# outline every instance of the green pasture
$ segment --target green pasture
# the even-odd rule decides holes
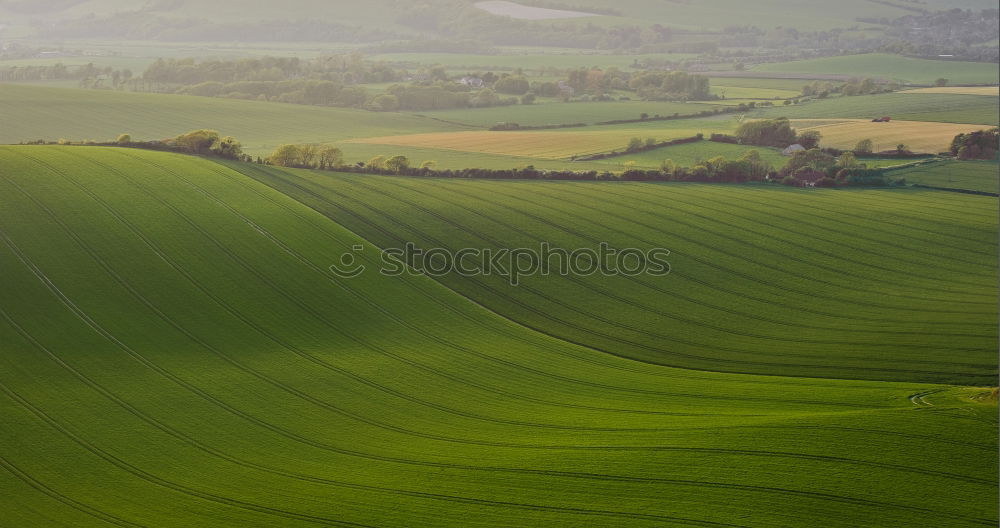
[[[637,55],[613,54],[575,50],[566,50],[543,53],[536,50],[530,50],[523,53],[508,53],[493,55],[450,53],[388,53],[371,56],[372,60],[415,66],[441,65],[453,70],[511,70],[519,68],[531,71],[553,68],[561,70],[591,67],[629,69],[638,61],[647,58],[671,60],[681,60],[695,57],[695,54],[671,54]]]
[[[576,276],[526,277],[519,287],[510,287],[503,277],[444,275],[442,283],[515,321],[565,339],[640,360],[679,367],[797,376],[988,383],[994,374],[997,201],[988,198],[911,190],[797,190],[779,186],[612,183],[520,183],[406,179],[250,170],[251,174],[304,201],[384,248],[409,240],[422,247],[536,247],[544,240],[558,247],[595,247],[603,240],[615,247],[666,248],[672,252],[673,272],[664,277]]]
[[[969,190],[996,193],[1000,192],[1000,169],[997,162],[983,161],[949,161],[945,162],[929,164],[907,169],[891,172],[893,178],[905,178],[907,183],[938,187]]]
[[[0,264],[4,272],[0,311],[0,503],[7,526],[262,527],[266,526],[493,527],[499,526],[594,527],[991,526],[996,524],[997,423],[995,402],[983,388],[947,385],[948,380],[983,383],[994,378],[995,303],[981,303],[995,274],[996,200],[934,191],[812,191],[755,187],[409,180],[287,170],[106,147],[0,147]],[[673,273],[655,282],[538,277],[519,293],[495,283],[378,274],[378,245],[516,245],[546,238],[559,245],[591,244],[588,237],[605,238],[617,246],[663,243],[672,248]],[[660,358],[701,368],[688,370],[619,358],[655,331]],[[330,273],[346,252],[367,269],[350,280]],[[782,256],[799,243],[809,243],[797,261]],[[780,377],[795,371],[845,379]],[[718,372],[714,370],[767,370],[767,376]],[[635,327],[611,338],[611,322]]]
[[[760,64],[753,67],[754,72],[837,75],[880,78],[916,84],[931,85],[939,78],[948,79],[951,84],[997,84],[1000,80],[997,64],[941,60],[919,59],[889,54],[873,53],[869,54],[839,56],[779,63]],[[839,8],[840,3],[831,4],[830,7]]]
[[[512,122],[527,126],[537,126],[582,123],[590,125],[595,123],[616,120],[639,120],[644,113],[651,117],[656,116],[689,115],[713,109],[720,105],[705,103],[654,102],[650,101],[614,101],[610,102],[552,102],[526,105],[417,112],[418,115],[459,123],[483,127],[489,127],[501,122]]]
[[[802,87],[812,82],[812,81],[800,79],[792,79],[752,77],[753,73],[746,73],[747,77],[710,77],[710,83],[712,87],[727,87],[754,88],[766,90],[778,90],[784,92],[794,92],[793,97],[801,94]],[[840,83],[834,82],[835,85]]]
[[[362,110],[174,95],[35,87],[26,85],[0,84],[0,114],[4,119],[0,132],[0,143],[14,143],[39,139],[54,141],[58,139],[108,141],[123,133],[131,134],[132,138],[147,140],[169,138],[193,129],[208,128],[237,137],[251,154],[266,156],[282,143],[330,143],[352,138],[396,134],[460,130],[465,128],[430,119],[401,114],[369,112]]]
[[[706,29],[720,30],[728,26],[755,26],[767,29],[778,27],[793,27],[802,30],[824,30],[868,25],[858,23],[855,17],[896,18],[910,14],[900,7],[861,0],[846,0],[836,3],[813,0],[798,2],[791,0],[766,0],[755,2],[750,10],[746,3],[735,0],[720,0],[709,2],[678,3],[653,0],[623,0],[614,3],[613,7],[622,11],[623,15],[647,24],[654,23],[695,30]],[[606,7],[609,3],[599,0],[574,0],[573,6],[584,11],[588,5]]]
[[[975,95],[888,93],[884,94],[819,99],[792,106],[779,106],[756,110],[753,115],[759,117],[820,118],[873,118],[888,116],[898,120],[997,125],[1000,112],[999,98]]]
[[[765,147],[758,147],[705,141],[683,144],[659,148],[635,154],[626,155],[593,162],[577,162],[581,165],[586,166],[592,165],[596,168],[602,165],[613,171],[622,171],[627,163],[634,162],[637,168],[652,169],[658,169],[664,160],[671,160],[679,166],[690,167],[700,162],[720,156],[732,160],[740,158],[747,151],[756,150],[764,160],[770,163],[774,168],[779,169],[785,164],[788,158],[781,155],[780,151]]]

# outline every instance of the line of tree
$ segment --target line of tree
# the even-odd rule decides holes
[[[190,131],[172,138],[160,140],[134,140],[130,134],[124,133],[113,140],[105,141],[84,140],[75,142],[67,139],[60,139],[56,141],[48,141],[41,139],[21,143],[40,145],[56,145],[109,146],[135,148],[147,150],[166,151],[187,154],[216,157],[247,162],[255,161],[251,156],[243,152],[242,143],[232,136],[222,136],[218,131],[206,129],[199,129]],[[257,162],[264,162],[258,157]]]
[[[512,169],[435,169],[435,161],[425,161],[415,168],[406,156],[376,156],[364,163],[346,164],[342,151],[333,145],[313,144],[282,144],[267,158],[254,158],[243,152],[241,142],[230,136],[223,136],[216,130],[198,129],[161,141],[135,141],[129,134],[122,134],[115,141],[73,143],[66,140],[51,142],[39,140],[21,144],[42,144],[115,146],[174,152],[214,157],[275,166],[369,174],[454,178],[584,180],[673,181],[728,183],[757,182],[779,182],[790,185],[811,186],[831,186],[886,185],[890,183],[886,176],[887,168],[869,169],[850,152],[841,153],[838,157],[817,148],[795,153],[786,166],[778,172],[754,150],[749,150],[733,161],[720,156],[698,162],[690,167],[682,167],[668,159],[663,161],[659,169],[645,170],[629,166],[621,173],[591,171],[539,170],[532,166]]]
[[[632,77],[627,85],[645,100],[664,100],[677,101],[700,100],[713,100],[719,98],[710,93],[710,85],[708,77],[679,71],[668,72],[653,71],[641,73]]]
[[[280,146],[266,159],[266,163],[277,166],[326,170],[344,166],[344,156],[340,149],[332,145],[312,144],[286,144]]]

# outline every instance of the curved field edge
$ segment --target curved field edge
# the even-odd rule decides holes
[[[995,273],[996,199],[913,190],[803,191],[757,186],[598,184],[570,182],[504,182],[407,179],[336,174],[234,165],[237,169],[284,192],[387,249],[401,247],[409,242],[425,249],[538,247],[542,241],[561,248],[595,247],[603,240],[615,247],[670,248],[672,273],[665,277],[526,276],[513,288],[505,277],[444,275],[439,282],[518,323],[566,340],[635,359],[688,368],[781,375],[990,384],[995,376],[996,307],[990,290]]]
[[[366,276],[343,282],[325,271],[330,260],[360,243],[368,260],[374,249],[365,240],[295,201],[231,170],[198,158],[113,149],[0,148],[0,262],[6,275],[0,306],[0,454],[0,485],[5,518],[16,525],[129,526],[622,526],[856,526],[860,524],[962,526],[995,524],[996,419],[995,405],[974,399],[983,391],[937,385],[764,377],[684,371],[623,360],[533,333],[482,310],[427,278]]]

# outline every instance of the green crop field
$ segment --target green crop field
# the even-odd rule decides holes
[[[984,389],[946,383],[995,381],[995,303],[987,301],[995,273],[996,200],[934,191],[813,191],[751,187],[408,180],[292,171],[118,148],[0,146],[0,256],[5,278],[0,299],[0,497],[6,526],[288,526],[475,527],[680,526],[723,527],[992,526],[996,524],[997,406]],[[675,272],[655,283],[534,280],[522,294],[486,282],[363,273],[352,279],[337,278],[327,268],[356,245],[361,263],[378,267],[377,245],[522,243],[546,236],[561,244],[587,244],[590,236],[607,236],[615,245],[667,243]],[[621,355],[641,355],[627,343],[654,343],[656,361],[722,370],[855,378],[847,380],[766,376],[680,369],[634,361],[599,351],[612,335]],[[807,238],[816,249],[790,260],[785,253]],[[724,234],[721,223],[738,223],[744,228]]]
[[[108,141],[125,132],[137,139],[164,139],[193,129],[206,128],[218,130],[241,140],[247,152],[256,155],[267,155],[282,143],[336,142],[351,138],[392,134],[460,130],[466,128],[430,119],[401,114],[369,112],[362,110],[174,95],[50,88],[0,83],[0,116],[4,117],[0,131],[0,143],[12,143],[40,139],[54,141],[58,139]]]
[[[554,68],[560,69],[597,67],[604,68],[615,67],[623,70],[630,69],[636,61],[651,58],[666,60],[681,60],[695,57],[695,54],[674,54],[636,55],[597,53],[582,53],[578,50],[561,50],[513,52],[509,51],[499,55],[490,55],[451,53],[391,53],[372,55],[372,60],[417,66],[422,65],[441,65],[452,70],[511,70],[519,68],[530,71]]]
[[[969,190],[996,193],[1000,192],[1000,167],[997,162],[981,161],[947,161],[896,171],[892,173],[893,178],[905,178],[907,183],[938,187]]]
[[[592,162],[579,162],[572,165],[588,166],[594,164],[595,168],[603,165],[609,170],[621,171],[625,163],[634,161],[637,168],[655,169],[659,168],[664,160],[669,159],[681,166],[689,167],[694,165],[698,162],[721,156],[731,160],[737,159],[747,151],[756,150],[764,160],[770,163],[776,168],[782,167],[787,160],[778,150],[770,148],[718,143],[705,140],[700,142],[683,144],[659,148],[635,154],[631,154]]]
[[[918,84],[931,85],[937,78],[946,78],[953,84],[998,84],[1000,77],[997,64],[940,60],[919,59],[887,54],[872,53],[870,54],[839,56],[779,63],[759,64],[752,69],[757,72],[834,75],[880,78]],[[839,7],[839,3],[830,5]]]
[[[872,119],[884,116],[902,120],[972,124],[997,125],[1000,112],[1000,98],[972,95],[907,93],[903,92],[874,95],[838,97],[810,101],[802,104],[790,106],[780,106],[757,110],[753,115],[757,117],[820,118],[849,118]]]
[[[800,95],[800,90],[776,89],[767,88],[747,87],[718,84],[713,84],[711,89],[712,93],[724,98],[727,100],[734,99],[763,99],[767,100],[772,99],[784,99],[796,97]]]
[[[720,105],[705,103],[653,102],[641,101],[616,101],[614,102],[572,102],[568,103],[554,102],[526,105],[419,112],[420,115],[453,122],[484,127],[489,127],[501,122],[512,122],[527,126],[533,126],[582,123],[589,124],[608,121],[640,119],[643,113],[653,116],[691,115],[707,110],[712,110]]]
[[[762,78],[758,77],[737,77],[734,75],[753,75],[751,74],[733,72],[734,76],[720,77],[712,77],[709,72],[711,87],[726,87],[755,88],[767,90],[776,90],[789,93],[793,96],[800,95],[804,85],[810,84],[811,81],[799,79]]]
[[[665,277],[526,277],[521,287],[505,287],[504,277],[446,277],[443,282],[488,307],[526,325],[574,341],[648,361],[678,366],[760,373],[860,378],[985,383],[993,376],[996,307],[991,292],[996,266],[997,200],[924,191],[800,191],[758,186],[730,186],[579,183],[534,184],[479,181],[414,181],[394,178],[332,177],[324,173],[289,175],[275,170],[252,174],[316,207],[382,247],[394,247],[404,239],[426,247],[536,247],[544,239],[559,247],[590,247],[609,239],[615,247],[670,248],[674,272]],[[912,363],[898,371],[900,361]]]
[[[646,23],[653,22],[697,30],[707,28],[720,29],[735,25],[750,25],[762,28],[787,27],[812,30],[821,30],[861,25],[853,18],[858,16],[895,18],[909,14],[903,8],[861,0],[845,0],[835,4],[814,0],[799,2],[791,0],[761,0],[755,3],[752,9],[747,9],[746,4],[737,0],[719,0],[695,3],[665,2],[654,0],[623,0],[614,3],[613,7],[622,11],[624,16]],[[611,6],[604,0],[573,0],[572,5],[581,10],[586,10],[587,6]]]

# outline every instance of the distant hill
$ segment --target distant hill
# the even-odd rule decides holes
[[[531,29],[550,38],[566,29],[553,30],[553,24],[563,28],[659,24],[685,30],[718,31],[731,26],[754,26],[765,29],[780,27],[809,31],[870,25],[858,20],[898,18],[919,11],[957,7],[975,9],[993,7],[979,0],[922,3],[918,9],[902,3],[844,0],[836,3],[819,0],[770,0],[747,11],[739,0],[663,1],[622,0],[611,6],[601,0],[525,1],[519,4],[508,2],[497,13],[539,12],[551,8],[599,15],[567,19],[533,16],[522,18],[543,18],[536,21],[497,16],[475,6],[474,0],[433,0],[417,4],[403,0],[332,1],[296,0],[250,3],[233,0],[206,2],[191,0],[160,0],[142,3],[119,0],[8,0],[0,2],[0,16],[9,24],[0,35],[31,35],[64,38],[120,38],[177,41],[301,41],[366,42],[412,38],[476,36],[483,40],[500,41],[508,34],[524,40],[523,30]]]

